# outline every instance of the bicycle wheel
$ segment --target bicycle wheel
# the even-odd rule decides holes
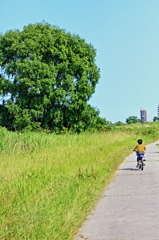
[[[141,169],[143,172],[144,167],[143,160],[141,163]]]

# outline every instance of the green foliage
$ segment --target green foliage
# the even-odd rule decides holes
[[[5,126],[7,129],[12,130],[13,130],[13,126],[14,118],[12,114],[11,115],[7,107],[3,104],[4,105],[0,105],[0,126]]]
[[[119,121],[114,125],[119,126],[123,125],[122,124],[122,123],[123,122]]]
[[[128,116],[130,117],[126,118],[126,123],[130,124],[135,123],[137,123],[141,122],[140,118],[139,120],[137,116]]]
[[[6,149],[7,143],[8,138],[7,140],[7,138],[8,132],[6,128],[0,126],[0,140],[1,138],[0,145],[0,152],[5,149]]]
[[[156,115],[153,119],[153,121],[157,121],[158,119],[158,117]]]
[[[2,206],[0,217],[0,239],[36,239],[40,240],[49,239],[72,240],[86,218],[97,202],[106,186],[110,181],[119,165],[132,151],[137,142],[137,139],[142,138],[145,145],[159,138],[159,122],[153,122],[148,124],[143,124],[139,123],[135,124],[118,126],[106,126],[112,130],[105,133],[93,133],[69,134],[61,135],[30,132],[26,133],[6,131],[7,129],[0,127],[0,157],[1,161],[0,176],[0,204]],[[136,161],[136,156],[134,159],[134,166]]]
[[[61,132],[65,128],[77,132],[81,132],[90,127],[95,126],[99,112],[87,104],[87,102],[95,91],[95,88],[100,76],[99,71],[95,63],[96,51],[91,44],[87,44],[85,40],[76,35],[72,35],[64,30],[51,25],[47,23],[39,23],[37,24],[30,24],[24,27],[22,31],[17,30],[15,31],[11,30],[0,36],[0,66],[1,70],[0,81],[0,93],[3,97],[10,96],[6,106],[12,119],[11,124],[13,129],[20,130],[27,128],[33,129],[36,123],[43,128],[57,132]]]

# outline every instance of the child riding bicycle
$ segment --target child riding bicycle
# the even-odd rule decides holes
[[[139,161],[142,155],[144,157],[143,161],[146,161],[145,156],[146,147],[142,144],[142,139],[138,139],[138,145],[132,150],[135,151],[136,151],[137,159],[137,163],[136,167],[140,166],[139,165]]]

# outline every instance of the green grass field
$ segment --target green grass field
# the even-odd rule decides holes
[[[159,139],[159,122],[145,124],[136,124],[114,127],[105,132],[91,133],[58,135],[45,133],[26,133],[8,132],[5,128],[0,128],[0,136],[1,140],[0,145],[0,208],[0,239],[9,240],[38,240],[50,240],[54,239],[65,240],[73,240],[76,233],[87,216],[99,199],[105,187],[109,183],[120,163],[131,153],[133,148],[136,144],[138,138],[142,138],[145,144],[153,142]]]

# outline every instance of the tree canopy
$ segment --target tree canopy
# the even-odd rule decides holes
[[[156,116],[154,116],[153,121],[157,121],[158,119],[158,117]]]
[[[95,125],[99,120],[99,112],[87,103],[95,91],[96,84],[98,83],[100,76],[100,72],[95,62],[96,52],[92,45],[87,43],[77,35],[73,35],[64,30],[44,22],[30,25],[24,27],[22,31],[16,30],[11,30],[0,36],[0,94],[4,100],[0,107],[1,120],[0,124],[10,126],[10,128],[20,130],[26,128],[34,129],[40,126],[45,129],[49,129],[57,132],[66,128],[79,132]],[[6,124],[6,118],[10,121]]]
[[[128,116],[130,117],[126,118],[126,123],[131,124],[132,123],[136,123],[140,122],[141,124],[141,120],[137,118],[139,117],[136,116]]]

